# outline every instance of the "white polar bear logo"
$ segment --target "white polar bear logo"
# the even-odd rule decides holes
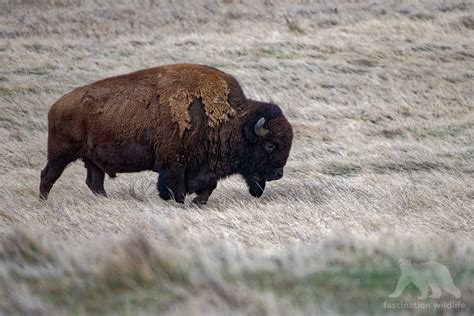
[[[427,299],[428,295],[428,287],[432,288],[432,295],[429,296],[431,298],[439,298],[441,295],[441,289],[449,293],[458,299],[462,296],[459,290],[454,284],[451,276],[446,266],[443,265],[436,262],[414,263],[406,259],[400,258],[399,263],[402,273],[399,279],[395,291],[388,297],[398,297],[412,281],[422,294],[417,298],[422,300]]]

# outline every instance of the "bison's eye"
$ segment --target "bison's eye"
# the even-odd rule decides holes
[[[264,144],[264,148],[267,153],[269,153],[273,152],[276,146],[275,144],[268,142]]]

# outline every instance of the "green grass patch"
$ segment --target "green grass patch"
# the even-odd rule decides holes
[[[32,76],[30,75],[39,76],[44,76],[48,74],[52,67],[34,67],[32,68],[19,68],[14,70],[13,73],[13,74],[17,75],[21,75]]]
[[[12,99],[19,96],[32,95],[38,95],[46,93],[50,93],[54,91],[53,90],[49,88],[45,87],[16,87],[14,88],[0,87],[0,98],[8,99]]]
[[[328,175],[335,176],[339,176],[348,177],[353,176],[361,172],[362,168],[360,166],[353,163],[339,162],[332,162],[327,164],[322,168],[321,172]]]
[[[8,88],[2,87],[0,87],[0,97],[12,97],[14,94],[13,90]]]

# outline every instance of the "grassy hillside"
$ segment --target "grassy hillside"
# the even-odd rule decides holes
[[[166,312],[172,314],[263,314],[430,313],[434,310],[384,310],[384,302],[415,302],[419,292],[412,284],[398,299],[389,299],[400,275],[399,257],[445,264],[461,292],[464,309],[442,309],[435,312],[471,314],[474,309],[474,176],[474,6],[468,1],[235,1],[110,1],[12,1],[0,2],[0,313],[81,314],[112,312],[126,314]],[[38,200],[39,173],[46,163],[47,111],[58,98],[74,88],[100,79],[148,67],[179,62],[210,64],[236,76],[249,97],[278,103],[294,126],[295,138],[283,180],[270,183],[261,199],[251,198],[241,177],[232,177],[220,182],[205,208],[161,201],[156,191],[155,173],[120,174],[116,179],[105,179],[109,199],[94,197],[85,183],[86,171],[80,161],[72,164],[54,186],[47,204]],[[440,300],[454,300],[446,294]]]

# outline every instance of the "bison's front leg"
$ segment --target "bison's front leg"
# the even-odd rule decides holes
[[[193,199],[193,203],[197,204],[202,205],[206,204],[209,197],[212,193],[214,189],[215,189],[217,185],[217,181],[215,180],[211,180],[211,181],[206,189],[203,190],[195,193],[199,194]]]
[[[169,168],[160,170],[158,182],[158,189],[160,197],[166,200],[174,199],[177,203],[184,203],[185,198],[186,194],[185,179],[185,168],[176,166],[173,168]]]

